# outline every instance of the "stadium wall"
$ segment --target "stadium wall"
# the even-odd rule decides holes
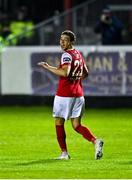
[[[0,105],[42,105],[46,104],[50,105],[53,103],[53,99],[57,86],[58,78],[52,74],[44,70],[37,66],[38,61],[46,61],[52,65],[58,66],[61,55],[61,51],[59,46],[48,46],[46,47],[13,47],[5,48],[2,53],[1,60],[1,88]],[[108,47],[100,46],[78,46],[78,48],[84,56],[87,64],[90,70],[89,76],[83,83],[86,100],[86,105],[90,107],[132,107],[132,66],[132,46],[106,46]]]

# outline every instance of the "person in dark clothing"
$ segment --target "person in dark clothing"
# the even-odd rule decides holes
[[[120,20],[114,15],[113,14],[109,8],[107,8],[103,10],[99,21],[96,25],[94,29],[95,34],[96,33],[100,33],[101,35],[102,41],[102,45],[119,45],[123,44],[122,32],[124,28],[124,26],[121,20]]]

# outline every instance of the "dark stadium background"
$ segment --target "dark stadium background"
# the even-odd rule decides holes
[[[60,12],[63,12],[65,10],[66,6],[66,4],[69,4],[69,7],[72,7],[77,5],[81,3],[87,1],[85,0],[71,0],[73,1],[65,0],[1,0],[0,3],[0,8],[3,9],[9,13],[12,13],[21,6],[27,6],[30,12],[30,15],[34,20],[36,22],[42,21],[54,15],[54,11],[57,10]]]
[[[0,0],[0,9],[11,14],[12,13],[17,9],[22,6],[27,6],[29,10],[30,18],[32,18],[36,24],[51,17],[54,15],[55,10],[57,10],[61,12],[65,11],[68,7],[71,8],[79,4],[83,3],[88,0],[40,0]],[[132,107],[132,97],[126,96],[121,96],[116,97],[85,97],[89,99],[85,101],[89,107]],[[49,98],[43,97],[37,97],[27,96],[21,95],[23,96],[13,95],[0,96],[0,105],[16,105],[20,104],[21,105],[39,105],[48,104],[50,105],[53,101],[53,97],[47,97]],[[122,3],[125,1],[123,0],[115,0],[117,1],[112,1],[113,4]],[[131,0],[127,0],[124,2],[129,3],[127,2],[132,2]],[[109,0],[104,1],[110,3],[111,1]]]

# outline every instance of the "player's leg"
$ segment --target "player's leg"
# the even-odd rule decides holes
[[[75,131],[79,133],[86,139],[94,144],[95,144],[96,138],[94,134],[92,133],[90,129],[81,124],[81,117],[76,117],[78,118],[71,118],[71,120],[72,126]]]
[[[56,135],[60,148],[62,152],[65,151],[67,151],[66,140],[66,135],[64,125],[65,120],[61,118],[56,118],[55,121]]]
[[[55,158],[59,160],[63,159],[67,159],[66,160],[70,159],[70,156],[68,155],[66,141],[66,135],[64,125],[65,120],[62,118],[56,117],[58,118],[55,118],[56,135],[57,137],[58,143],[60,147],[61,151],[61,155],[57,158]]]
[[[85,100],[83,96],[82,97],[76,98],[75,99],[72,109],[72,114],[70,118],[71,118],[72,127],[73,127],[76,132],[80,133],[83,137],[89,141],[93,142],[94,144],[94,142],[96,139],[96,138],[89,129],[82,125],[81,124],[81,118],[83,114],[85,106]]]
[[[103,148],[102,150],[103,146],[103,141],[99,139],[97,139],[93,133],[92,134],[91,130],[86,127],[82,125],[81,124],[81,117],[76,117],[78,118],[71,118],[72,126],[74,130],[80,134],[86,139],[91,142],[95,145],[95,159],[100,159],[103,155]]]
[[[83,111],[85,106],[85,102],[84,97],[79,97],[81,98],[77,98],[76,97],[75,102],[73,106],[71,119],[72,125],[75,131],[79,133],[86,139],[94,144],[95,144],[95,159],[100,159],[102,157],[103,153],[102,154],[103,141],[99,139],[98,140],[88,127],[85,127],[85,126],[81,124],[81,118],[83,114]]]

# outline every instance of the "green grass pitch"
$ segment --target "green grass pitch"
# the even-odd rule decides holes
[[[68,161],[65,160],[61,161],[54,160],[60,153],[60,152],[55,135],[54,120],[52,117],[52,107],[39,106],[41,107],[0,107],[0,178],[17,179],[25,178],[38,179],[88,179],[112,179],[110,178],[119,179],[125,178],[132,179],[132,109],[90,109],[86,108],[82,123],[90,128],[96,136],[104,138],[104,157],[100,160],[94,160],[94,146],[89,142],[84,139],[72,129],[70,121],[66,122],[67,142],[69,152],[72,158]]]

